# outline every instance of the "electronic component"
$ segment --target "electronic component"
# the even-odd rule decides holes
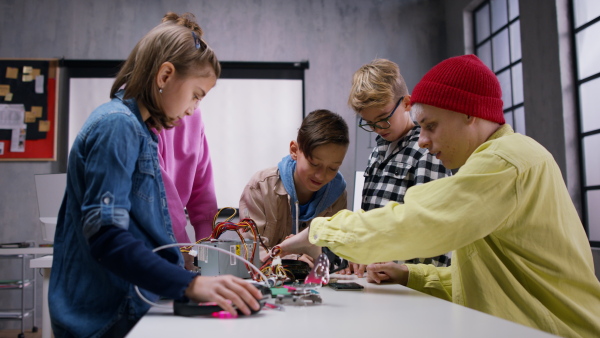
[[[248,243],[248,240],[244,243],[238,240],[212,240],[201,243],[203,244],[191,248],[197,252],[197,265],[201,270],[201,276],[213,276],[229,274],[242,278],[247,278],[251,277],[248,269],[243,262],[233,257],[214,250],[209,250],[207,246],[211,246],[223,249],[241,257],[247,258],[254,257],[253,265],[260,266],[260,261],[258,253],[258,246],[253,244],[253,242]],[[254,255],[250,250],[255,249]]]
[[[281,264],[284,269],[290,272],[293,277],[292,281],[295,280],[301,281],[305,279],[308,275],[311,270],[310,266],[306,262],[298,260],[288,259],[282,259]]]
[[[302,286],[295,287],[289,286],[284,286],[281,288],[272,288],[272,291],[276,298],[275,303],[278,304],[285,304],[306,305],[309,301],[313,304],[322,303],[321,295],[313,288],[309,288]]]
[[[221,307],[215,303],[198,303],[190,300],[186,302],[180,301],[174,301],[173,306],[174,314],[181,316],[204,316],[216,314],[224,310]],[[269,287],[256,283],[251,283],[260,290],[264,297],[259,302],[260,306],[259,310],[251,310],[251,314],[256,314],[266,305],[267,300],[271,298],[271,291]],[[243,315],[243,313],[237,309],[238,315]]]
[[[327,285],[335,290],[341,291],[342,290],[355,290],[355,291],[364,289],[364,286],[354,282],[347,282],[343,283],[339,282],[334,282],[336,283],[331,283],[327,284]]]

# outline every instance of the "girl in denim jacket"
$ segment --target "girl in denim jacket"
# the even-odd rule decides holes
[[[118,74],[111,90],[111,101],[95,109],[78,134],[69,155],[66,190],[58,218],[49,293],[49,304],[53,331],[56,337],[123,337],[148,310],[150,306],[135,294],[134,284],[138,286],[146,298],[155,301],[161,296],[177,299],[189,298],[196,301],[214,302],[235,315],[234,305],[246,315],[259,308],[260,291],[241,279],[233,276],[202,277],[182,268],[182,257],[177,247],[152,253],[153,248],[175,242],[157,155],[157,137],[150,129],[162,130],[172,128],[180,118],[193,113],[198,103],[214,86],[221,70],[214,52],[201,38],[202,31],[191,14],[167,13],[162,22],[143,37],[134,48]]]

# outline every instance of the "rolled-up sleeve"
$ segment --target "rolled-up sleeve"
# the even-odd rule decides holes
[[[83,233],[87,240],[97,232],[101,226],[112,225],[125,230],[129,228],[129,211],[131,207],[130,197],[133,184],[133,175],[140,152],[140,144],[135,135],[140,132],[133,119],[125,114],[116,112],[107,115],[98,122],[100,125],[93,129],[87,137],[85,145],[87,154],[85,170],[82,185],[86,187],[81,208],[83,215]]]

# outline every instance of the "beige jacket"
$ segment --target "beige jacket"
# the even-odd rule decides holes
[[[247,218],[251,218],[256,223],[260,236],[267,247],[272,247],[282,242],[286,237],[292,233],[292,227],[295,223],[292,218],[290,198],[279,176],[279,171],[277,167],[272,167],[258,172],[250,179],[242,194],[239,205],[239,211],[240,219]],[[319,215],[322,217],[332,216],[339,211],[347,208],[347,194],[346,190],[335,202]],[[299,223],[299,231],[301,231],[309,225],[307,221]],[[264,260],[265,251],[261,250],[261,260]],[[243,235],[250,237],[253,235],[248,232]]]

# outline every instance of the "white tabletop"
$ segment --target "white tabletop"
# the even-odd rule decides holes
[[[30,260],[30,268],[51,268],[52,266],[52,262],[53,256],[51,255],[41,257]]]
[[[53,247],[29,247],[27,248],[0,248],[0,255],[20,255],[25,254],[46,255],[51,255],[53,252]]]
[[[264,309],[256,315],[245,317],[222,319],[207,317],[186,317],[174,316],[170,310],[154,308],[140,320],[127,337],[185,337],[189,336],[222,337],[264,337],[273,336],[289,338],[344,337],[459,337],[463,338],[474,337],[554,337],[549,334],[430,296],[399,285],[382,285],[370,284],[363,278],[349,277],[365,286],[364,291],[335,291],[327,287],[319,289],[322,299],[322,304],[303,306],[286,305],[283,312],[271,309]]]

